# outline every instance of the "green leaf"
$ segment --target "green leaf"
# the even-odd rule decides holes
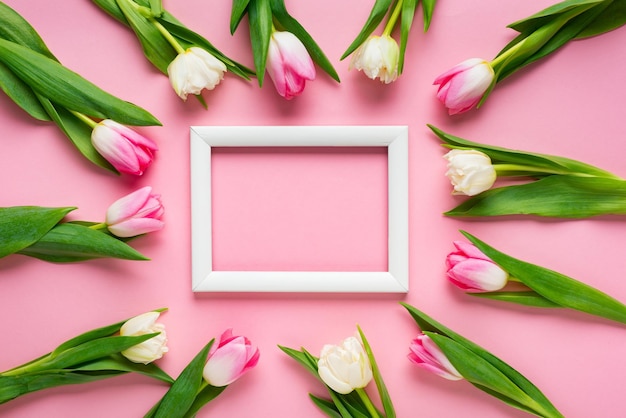
[[[553,416],[561,416],[558,411],[535,385],[506,363],[481,347],[453,331],[418,309],[401,301],[401,305],[405,307],[420,329],[424,332],[433,332],[447,337],[462,345],[490,363],[502,373],[508,377],[512,382],[537,402],[541,404],[545,410],[550,412]]]
[[[0,236],[2,239],[0,242],[0,258],[14,253],[34,244],[44,236],[59,222],[70,212],[76,209],[75,207],[69,207],[51,208],[35,206],[16,206],[0,208]]]
[[[93,117],[114,119],[120,123],[134,125],[153,125],[160,124],[158,120],[145,110],[128,102],[123,101],[101,89],[56,61],[19,44],[0,39],[0,60],[36,92],[69,109],[77,111]]]
[[[426,32],[429,28],[432,18],[434,11],[436,0],[422,0],[422,4],[424,19],[424,32]]]
[[[392,0],[376,0],[365,23],[360,32],[341,57],[340,60],[344,59],[357,49],[364,42],[365,42],[372,33],[379,25],[387,13],[392,2]]]
[[[445,213],[446,216],[461,217],[471,217],[517,215],[531,215],[560,218],[584,218],[602,215],[626,215],[626,181],[594,177],[580,177],[562,175],[551,176],[529,183],[491,189],[470,198],[451,210]]]
[[[72,369],[74,371],[84,372],[87,371],[104,371],[108,370],[113,371],[128,372],[132,372],[140,374],[171,384],[174,382],[174,379],[167,374],[154,363],[144,364],[132,362],[120,354],[111,354],[110,356],[86,363]]]
[[[167,67],[177,55],[176,51],[173,47],[163,36],[151,21],[144,16],[131,5],[128,0],[117,0],[117,3],[126,20],[136,35],[142,47],[144,54],[149,61],[163,73],[167,75]]]
[[[0,38],[22,45],[56,60],[54,56],[47,47],[42,39],[33,27],[20,15],[14,10],[0,1]]]
[[[68,373],[61,371],[54,371],[54,372],[20,376],[0,376],[0,404],[7,402],[25,394],[45,389],[66,385],[87,383],[124,374],[126,372],[111,371],[88,373]]]
[[[500,292],[470,293],[467,294],[475,297],[495,300],[509,302],[527,306],[550,308],[561,307],[561,306],[532,291],[502,291]]]
[[[537,177],[552,174],[584,174],[599,177],[604,177],[621,180],[621,178],[605,170],[579,161],[558,156],[520,151],[477,143],[447,133],[431,125],[427,125],[446,145],[447,148],[458,149],[471,149],[480,151],[488,155],[494,164],[509,164],[529,167],[531,170],[524,171],[523,169],[511,174],[516,176],[523,175]]]
[[[185,368],[161,400],[157,408],[152,415],[146,415],[155,418],[163,417],[168,418],[178,416],[183,416],[192,406],[203,381],[202,372],[207,359],[208,353],[215,339],[212,339],[194,358]]]
[[[295,360],[303,366],[319,379],[318,370],[316,361],[312,362],[310,357],[303,352],[307,350],[302,349],[302,352],[294,349],[279,345],[278,344],[279,349],[280,349],[289,356]]]
[[[387,418],[395,418],[396,416],[395,410],[390,396],[386,386],[383,380],[382,375],[376,361],[371,348],[364,334],[359,326],[357,326],[358,331],[372,368],[373,376],[383,407],[386,417]]]
[[[264,78],[270,39],[272,31],[272,13],[270,5],[270,0],[250,0],[248,7],[248,11],[251,43],[258,83],[261,88]]]
[[[602,11],[587,27],[578,34],[576,38],[579,39],[595,36],[611,31],[626,24],[626,2],[617,0],[618,1],[611,1],[607,8]]]
[[[270,0],[271,4],[271,9],[274,17],[282,27],[285,30],[294,34],[305,46],[313,61],[329,75],[334,79],[339,82],[339,77],[332,64],[323,51],[311,36],[298,21],[291,16],[287,11],[283,0]]]
[[[161,0],[150,0],[150,8],[153,16],[158,17],[160,17],[163,13],[164,12]]]
[[[247,7],[251,0],[233,0],[232,5],[230,21],[230,30],[231,36],[235,32],[242,19],[246,12]]]
[[[131,26],[130,25],[119,6],[118,5],[116,0],[90,0],[112,17],[119,21],[121,23],[127,26]]]
[[[310,398],[317,407],[330,418],[342,418],[342,416],[333,402],[327,400],[322,398],[317,397],[312,394],[308,394]]]
[[[13,100],[16,104],[24,110],[30,115],[36,119],[43,121],[47,121],[51,120],[39,101],[35,92],[25,83],[20,79],[7,67],[4,64],[0,63],[0,87],[9,98]]]
[[[367,417],[357,417],[351,413],[349,409],[348,409],[350,405],[345,403],[344,399],[340,395],[328,388],[328,391],[335,406],[340,414],[342,418],[369,418]]]
[[[225,390],[227,386],[218,387],[207,385],[197,395],[193,403],[187,412],[184,416],[184,418],[191,418],[195,417],[197,412],[205,405],[209,402],[214,399],[218,396]]]
[[[502,395],[499,399],[504,400],[508,398],[514,401],[516,405],[523,405],[525,410],[529,410],[540,416],[551,417],[562,417],[562,415],[549,410],[546,411],[539,401],[535,400],[521,388],[512,381],[495,366],[463,345],[448,337],[439,334],[426,331],[425,334],[429,336],[442,351],[457,370],[465,379],[479,387],[486,387],[492,391]]]
[[[401,16],[401,37],[399,58],[398,69],[398,74],[402,73],[404,67],[405,55],[408,38],[410,31],[414,18],[416,8],[419,0],[404,0],[402,5]]]
[[[79,119],[78,117],[61,106],[57,106],[45,97],[37,95],[39,101],[47,113],[83,156],[96,165],[119,175],[119,173],[94,147],[91,141],[92,128]]]
[[[475,246],[511,275],[540,295],[558,305],[595,315],[626,324],[626,306],[610,296],[586,284],[559,273],[509,256],[495,249],[467,232],[461,231],[465,237],[471,241]]]
[[[148,260],[147,258],[122,241],[103,233],[78,224],[64,223],[53,228],[36,242],[17,252],[21,254],[52,262],[74,262],[97,258],[107,257],[131,260]]]
[[[511,28],[519,32],[530,32],[535,30],[540,27],[544,26],[556,17],[563,14],[571,11],[580,7],[586,7],[604,3],[607,0],[565,0],[550,6],[528,17],[509,24],[507,27]]]

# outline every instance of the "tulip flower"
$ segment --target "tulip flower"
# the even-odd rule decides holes
[[[477,150],[469,150],[453,149],[447,153],[444,157],[448,162],[448,168],[446,175],[450,180],[454,187],[453,194],[462,194],[472,196],[489,189],[494,183],[497,177],[496,170],[487,154]]]
[[[356,389],[364,388],[372,380],[373,376],[371,365],[362,343],[355,337],[349,337],[343,341],[340,346],[334,345],[324,345],[321,352],[318,362],[318,373],[323,382],[327,385],[334,391],[341,394],[347,394]]]
[[[447,275],[451,282],[464,290],[472,292],[489,292],[502,289],[510,278],[508,273],[502,269],[472,244],[458,241],[454,241],[454,245],[458,251],[449,254],[446,259]]]
[[[168,351],[166,334],[164,325],[156,322],[160,314],[159,312],[151,311],[132,318],[123,324],[120,329],[120,336],[139,336],[158,332],[159,334],[154,337],[121,352],[122,355],[132,362],[147,364],[159,359]]]
[[[420,334],[417,338],[412,341],[409,348],[410,352],[408,355],[409,360],[419,366],[441,377],[451,380],[459,380],[464,379],[460,374],[430,337],[424,334]]]
[[[301,94],[305,87],[306,81],[315,79],[316,73],[314,64],[305,46],[294,34],[284,31],[274,31],[271,36],[269,44],[268,55],[268,62],[267,71],[274,84],[277,91],[281,96],[288,100]]]
[[[483,96],[494,82],[495,78],[495,73],[490,63],[484,60],[477,58],[473,58],[464,61],[441,75],[435,79],[434,84],[439,85],[437,97],[449,111],[450,115],[461,113],[471,109],[479,103]]]
[[[131,237],[163,229],[164,223],[161,219],[164,209],[160,199],[160,195],[154,194],[151,187],[144,187],[133,192],[119,199],[108,208],[106,215],[106,224],[110,232],[119,237]]]
[[[203,49],[198,47],[191,47],[183,52],[179,53],[175,59],[168,65],[167,72],[172,86],[178,96],[186,101],[188,94],[199,95],[203,89],[212,90],[218,85],[223,78],[227,68],[225,64],[210,53]]]
[[[260,356],[258,348],[252,347],[251,343],[246,337],[240,336],[233,336],[232,329],[228,329],[222,334],[216,348],[214,345],[208,355],[208,359],[202,373],[205,381],[212,386],[219,387],[227,386],[238,379],[246,372],[257,364]]]
[[[143,174],[145,170],[153,161],[154,155],[158,148],[154,141],[144,137],[131,129],[110,119],[105,119],[94,126],[91,136],[92,144],[96,150],[120,172],[139,176]]]
[[[379,78],[381,82],[388,84],[396,80],[398,75],[398,68],[400,52],[397,42],[393,38],[385,34],[381,36],[372,36],[363,43],[355,52],[350,62],[349,69],[356,69],[365,73],[369,78],[374,79]]]

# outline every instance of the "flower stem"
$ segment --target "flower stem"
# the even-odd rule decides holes
[[[180,44],[164,26],[153,17],[154,16],[151,9],[145,7],[138,4],[131,0],[129,2],[140,14],[146,18],[148,22],[152,24],[162,35],[175,50],[179,54],[184,53],[185,50]]]
[[[76,111],[71,110],[69,111],[73,114],[80,120],[86,124],[91,128],[93,129],[97,126],[97,122],[94,121],[94,120],[87,116],[81,113]]]
[[[107,224],[103,222],[104,223],[99,223],[89,226],[90,230],[91,229],[97,230],[104,229],[107,227]]]
[[[515,175],[511,173],[516,173],[520,175],[528,173],[546,174],[563,175],[568,175],[580,177],[598,177],[589,173],[571,172],[551,169],[547,168],[530,166],[525,165],[511,164],[494,164],[493,166],[496,171],[498,175]]]
[[[355,389],[361,400],[362,400],[366,407],[372,418],[379,418],[380,416],[378,412],[372,403],[370,399],[366,393],[363,388],[358,388],[356,389]]]
[[[388,21],[383,31],[383,36],[389,36],[393,30],[400,14],[402,8],[403,2],[403,0],[399,0],[396,4]]]

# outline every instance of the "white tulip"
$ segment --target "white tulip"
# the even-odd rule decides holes
[[[318,373],[321,379],[334,391],[341,394],[347,394],[356,389],[365,387],[371,381],[373,377],[371,366],[368,357],[360,340],[355,337],[349,337],[342,342],[341,346],[331,345],[325,345],[322,349],[318,363]]]
[[[380,78],[380,81],[388,84],[396,80],[398,75],[399,49],[397,42],[391,37],[387,35],[381,36],[373,36],[367,39],[355,52],[350,62],[349,69],[356,69],[365,73],[369,78],[373,79]]]
[[[131,362],[147,364],[159,359],[168,351],[166,334],[164,325],[156,322],[161,313],[152,311],[137,316],[124,323],[120,329],[120,336],[138,336],[160,332],[155,336],[120,353]]]
[[[212,90],[220,83],[227,69],[224,63],[202,48],[196,47],[190,47],[186,51],[179,54],[169,65],[167,69],[168,74],[171,84],[178,96],[185,100],[188,94],[199,95],[203,89]]]
[[[495,181],[497,176],[495,168],[494,168],[488,155],[476,150],[463,150],[453,149],[444,156],[448,162],[446,175],[450,180],[454,188],[453,194],[462,194],[472,196],[480,193],[491,188]]]

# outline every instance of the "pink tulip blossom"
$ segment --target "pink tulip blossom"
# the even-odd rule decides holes
[[[123,197],[112,204],[108,209],[106,215],[106,223],[109,231],[119,237],[130,237],[163,229],[164,223],[161,219],[164,209],[160,199],[160,195],[154,194],[151,187],[144,187]]]
[[[457,250],[449,254],[446,259],[447,273],[449,280],[457,286],[464,290],[472,292],[486,292],[495,291],[501,289],[506,285],[509,278],[508,273],[501,268],[490,259],[471,243],[457,241],[453,243]]]
[[[258,348],[254,348],[246,337],[240,336],[233,336],[232,329],[227,329],[221,336],[217,346],[214,344],[209,353],[207,362],[203,371],[203,376],[206,382],[213,386],[218,387],[226,386],[237,380],[247,371],[255,366],[258,362],[260,355]]]
[[[310,56],[302,42],[293,33],[282,31],[274,31],[271,36],[269,45],[267,70],[273,82],[278,93],[283,97],[288,100],[301,94],[305,87],[306,81],[315,79],[316,73],[314,64]]]
[[[478,58],[473,58],[464,61],[441,75],[435,79],[434,84],[439,86],[437,94],[437,98],[448,108],[450,116],[452,115],[464,112],[476,106],[494,81],[495,76],[494,71],[489,62],[483,60]]]
[[[120,172],[141,176],[154,159],[154,154],[158,149],[156,144],[151,140],[141,135],[129,128],[112,120],[106,119],[98,123],[94,128],[91,135],[91,140],[95,149]]]
[[[409,348],[410,352],[408,355],[409,360],[419,366],[441,377],[451,380],[462,380],[462,376],[451,363],[446,356],[430,337],[424,334],[420,334],[417,338],[412,341]]]

